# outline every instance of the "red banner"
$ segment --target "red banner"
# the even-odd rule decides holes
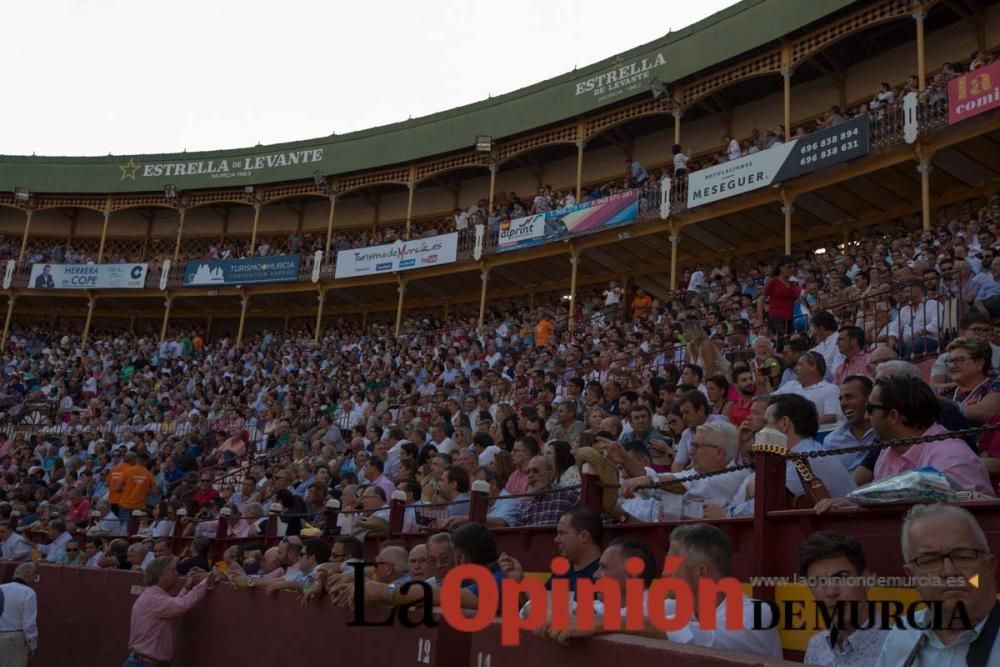
[[[1000,106],[1000,61],[965,74],[950,81],[948,85],[949,124],[953,124],[980,114]]]

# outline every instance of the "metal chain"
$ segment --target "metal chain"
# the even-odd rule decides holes
[[[961,439],[967,437],[1000,430],[1000,424],[987,426],[972,428],[931,435],[877,442],[871,444],[799,453],[789,452],[779,447],[764,445],[755,446],[753,451],[778,455],[791,459],[801,460],[881,449],[894,446],[911,446],[953,438]],[[751,462],[728,467],[715,471],[697,474],[665,482],[637,487],[636,490],[643,489],[662,488],[674,482],[688,482],[744,470],[754,470],[754,464]],[[621,488],[621,485],[604,485],[604,488]]]
[[[963,439],[967,436],[976,436],[988,432],[1000,430],[1000,424],[985,426],[930,435],[884,441],[877,441],[872,444],[796,453],[790,452],[786,455],[789,458],[806,459],[860,452],[897,446],[911,446],[940,441],[947,439]]]

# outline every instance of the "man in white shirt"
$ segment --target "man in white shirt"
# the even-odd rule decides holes
[[[690,481],[685,479],[696,474],[706,474],[721,471],[732,465],[739,448],[739,436],[736,427],[728,422],[710,422],[697,427],[689,448],[693,467],[683,472],[628,479],[623,486],[622,493],[625,497],[631,497],[637,487],[652,483],[677,482],[656,495],[662,498],[665,494],[682,495],[683,499],[704,503],[703,513],[710,518],[719,518],[727,516],[726,511],[745,480],[749,475],[749,470],[738,470]],[[645,521],[674,520],[685,518],[702,518],[699,516],[655,516],[635,517]],[[656,503],[656,510],[667,506]],[[682,498],[677,498],[678,509],[682,503]]]
[[[727,159],[731,161],[740,158],[742,154],[739,142],[738,140],[727,135],[723,135],[722,139],[723,143],[726,147],[727,155]]]
[[[922,280],[914,280],[906,286],[908,302],[900,311],[897,319],[890,324],[890,335],[894,335],[901,346],[901,356],[906,357],[937,351],[939,345],[941,320],[943,316],[943,306],[934,298],[926,298],[926,289]]]
[[[834,374],[845,360],[845,356],[839,351],[838,342],[838,329],[837,322],[833,315],[827,311],[820,311],[812,317],[811,322],[814,332],[814,338],[817,344],[811,350],[822,355],[826,363],[826,372],[823,379],[829,382],[833,380]]]
[[[15,569],[13,581],[7,584],[0,585],[0,660],[4,666],[19,667],[26,667],[29,659],[34,656],[38,646],[37,605],[36,592],[30,588],[35,579],[35,566],[31,563],[22,563]]]
[[[7,522],[0,522],[0,560],[19,562],[30,561],[32,549],[30,545],[26,542],[22,536],[16,533],[11,523]]]
[[[916,589],[924,603],[940,605],[940,618],[944,620],[942,628],[928,628],[927,608],[918,612],[914,628],[893,627],[888,634],[877,663],[877,667],[891,667],[908,664],[929,665],[1000,665],[1000,643],[995,636],[996,623],[1000,621],[1000,603],[996,599],[996,558],[977,519],[967,510],[956,505],[932,504],[913,506],[904,518],[901,539],[905,573],[918,582]],[[971,630],[956,622],[951,628],[947,619],[968,619]],[[992,624],[994,632],[992,638],[986,628]],[[960,604],[964,606],[964,613],[958,614]],[[941,578],[950,583],[941,585]]]
[[[66,531],[65,523],[61,520],[56,519],[50,522],[48,530],[50,537],[52,541],[48,544],[36,544],[27,539],[26,541],[37,549],[45,558],[48,563],[56,564],[61,563],[66,554],[66,545],[72,538],[70,534]]]
[[[839,399],[839,390],[837,386],[822,379],[826,373],[826,362],[823,356],[815,351],[811,350],[800,355],[795,367],[797,379],[783,385],[773,393],[776,395],[793,394],[806,398],[815,405],[819,418],[818,440],[822,442],[826,435],[840,426],[845,420],[841,411]]]

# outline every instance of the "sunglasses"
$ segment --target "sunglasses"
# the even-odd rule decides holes
[[[865,405],[865,413],[870,414],[875,410],[879,409],[880,410],[889,411],[893,409],[889,406],[879,404],[867,403]]]

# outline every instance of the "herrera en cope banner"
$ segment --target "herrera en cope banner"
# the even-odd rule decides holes
[[[1000,62],[996,62],[987,66],[982,67],[951,80],[948,84],[948,124],[953,124],[980,114],[1000,106],[1000,88],[997,84],[1000,79]]]
[[[183,280],[183,286],[220,286],[268,283],[293,282],[298,280],[301,257],[297,255],[284,255],[228,260],[194,260],[186,262]]]
[[[28,286],[32,289],[140,289],[144,287],[148,265],[144,263],[100,264],[51,264],[37,263],[32,266]]]
[[[870,119],[863,116],[782,144],[776,144],[772,148],[691,173],[688,182],[688,207],[692,208],[724,199],[761,188],[866,155],[870,148]]]
[[[458,232],[358,249],[339,251],[336,257],[335,278],[340,279],[402,271],[456,262],[457,256]]]
[[[638,190],[630,190],[622,193],[569,207],[501,222],[497,249],[499,253],[532,246],[551,241],[595,232],[635,222],[638,216]]]

